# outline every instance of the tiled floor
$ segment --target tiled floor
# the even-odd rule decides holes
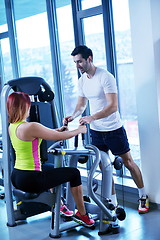
[[[114,239],[119,240],[160,240],[160,210],[154,209],[153,210],[153,206],[149,212],[149,213],[143,215],[139,215],[137,211],[137,206],[130,206],[124,207],[126,212],[126,220],[119,222],[120,228],[120,233],[112,235],[107,235],[99,236],[98,233],[99,230],[98,225],[98,221],[97,221],[95,230],[91,230],[87,228],[82,227],[78,227],[74,229],[62,232],[60,239],[70,240],[74,239],[75,240],[83,240],[87,239],[94,240],[110,240]],[[50,229],[50,213],[41,214],[35,217],[32,217],[27,220],[27,222],[24,222],[15,227],[6,227],[6,216],[5,201],[0,199],[0,239],[3,240],[45,240],[54,239],[49,237]]]

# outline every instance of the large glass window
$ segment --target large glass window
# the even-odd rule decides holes
[[[72,58],[71,53],[73,50],[75,46],[74,39],[73,22],[72,15],[71,3],[67,5],[60,5],[62,6],[57,8],[57,15],[58,29],[59,39],[61,58],[61,62],[62,79],[64,94],[64,96],[65,116],[71,115],[73,112],[77,101],[78,91],[78,77],[76,68]],[[69,128],[71,129],[75,128],[78,124],[78,119],[75,119],[74,121],[69,124]],[[69,145],[73,147],[74,139],[70,139],[69,141]],[[57,0],[57,7],[59,1]]]
[[[52,88],[53,86],[53,78],[51,60],[50,47],[49,36],[47,16],[46,9],[45,1],[42,0],[41,3],[37,0],[38,1],[33,1],[28,3],[21,1],[15,1],[15,12],[16,26],[18,45],[21,72],[21,76],[38,76],[42,77],[49,83]]]
[[[7,21],[6,20],[5,7],[4,0],[0,0],[0,33],[8,31],[8,28],[6,23]]]
[[[102,15],[103,14],[83,19],[83,25],[84,31],[85,43],[88,47],[92,49],[93,53],[93,61],[96,66],[101,67],[106,69],[106,58],[105,51],[104,36],[103,23],[103,19]]]
[[[1,63],[2,75],[3,83],[0,84],[4,85],[5,82],[9,80],[13,79],[13,75],[11,61],[11,57],[10,50],[9,39],[7,38],[5,38],[0,40],[1,56]]]
[[[77,70],[71,54],[75,46],[74,40],[73,23],[71,5],[66,5],[57,8],[57,14],[58,30],[60,46],[60,50],[62,63],[62,78],[64,90],[65,114],[66,115],[71,115],[75,108],[77,102],[78,92],[78,79]],[[105,47],[104,43],[103,24],[102,15],[98,15],[96,16],[82,19],[83,29],[84,29],[85,43],[87,45],[93,50],[94,54],[95,63],[99,66],[105,66],[106,68]],[[74,128],[78,126],[78,117],[74,121],[69,124],[70,129]],[[74,141],[74,139],[69,140],[69,145],[72,146]],[[93,23],[94,25],[96,21],[98,27],[93,27]],[[92,6],[96,2],[92,1]],[[91,7],[91,4],[87,6]],[[79,144],[81,144],[81,140],[80,142]]]
[[[101,5],[101,0],[91,0],[93,1],[89,0],[81,0],[81,4],[82,10],[94,7]]]
[[[115,39],[117,59],[118,76],[119,94],[119,98],[120,102],[119,102],[121,117],[123,121],[125,128],[127,132],[128,138],[130,144],[131,150],[132,155],[136,163],[140,166],[140,152],[139,141],[138,126],[137,119],[136,98],[135,94],[136,92],[134,79],[133,68],[133,63],[132,52],[131,39],[130,24],[129,13],[128,0],[118,0],[120,1],[113,0],[113,15],[115,35]],[[131,174],[125,169],[127,176]]]
[[[11,61],[10,55],[9,44],[8,39],[1,39],[1,35],[0,37],[0,93],[5,81],[5,80],[12,76],[12,71],[11,64],[10,59]],[[6,22],[7,22],[6,20],[5,7],[4,0],[0,0],[0,34],[8,31],[8,28]],[[2,131],[1,129],[2,127],[1,120],[1,115],[0,117],[0,135]],[[0,107],[0,116],[1,114],[1,105]],[[1,154],[0,156],[1,158]]]
[[[12,70],[11,57],[10,50],[9,39],[7,38],[3,38],[5,39],[0,39],[0,93],[5,83],[6,82],[11,79],[13,79],[13,74]],[[1,115],[0,117],[0,136],[2,131],[1,129],[2,127],[1,120]],[[1,113],[1,105],[0,107],[0,115]]]
[[[62,65],[62,78],[64,90],[65,103],[65,107],[66,113],[67,115],[72,113],[74,109],[76,103],[77,95],[77,82],[78,84],[77,77],[77,73],[74,62],[73,61],[71,55],[71,53],[75,46],[74,40],[73,23],[71,5],[65,5],[67,6],[62,6],[58,8],[57,9],[57,14],[58,30],[59,38],[60,50]]]

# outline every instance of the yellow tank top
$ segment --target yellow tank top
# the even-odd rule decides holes
[[[24,141],[17,138],[16,134],[16,130],[19,125],[26,121],[21,121],[16,123],[10,124],[10,137],[12,145],[15,151],[16,158],[14,167],[17,169],[24,170],[32,170],[41,171],[40,150],[40,146],[42,139],[39,139],[37,138],[32,141]]]

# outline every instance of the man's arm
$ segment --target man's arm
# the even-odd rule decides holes
[[[83,113],[86,108],[87,104],[87,98],[79,96],[78,99],[77,104],[75,110],[72,115],[73,120],[74,119]]]
[[[73,116],[69,116],[65,117],[63,122],[65,123],[63,124],[67,124],[67,123],[72,121],[77,117],[83,113],[86,108],[87,104],[87,100],[88,102],[87,98],[79,96],[77,102],[75,109],[72,115]]]
[[[81,123],[79,124],[89,124],[95,120],[96,120],[106,117],[110,115],[118,110],[118,97],[116,93],[108,93],[105,95],[108,103],[109,104],[100,111],[90,116],[85,116],[81,118],[80,118],[79,122]]]

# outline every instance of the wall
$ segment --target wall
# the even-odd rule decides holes
[[[159,185],[160,177],[160,120],[160,73],[160,4],[160,0],[129,0],[129,4],[131,20],[131,29],[133,49],[134,72],[135,78],[136,88],[136,92],[138,115],[139,130],[141,151],[141,155],[142,169],[145,186],[151,200],[151,201],[160,204],[160,183]]]

